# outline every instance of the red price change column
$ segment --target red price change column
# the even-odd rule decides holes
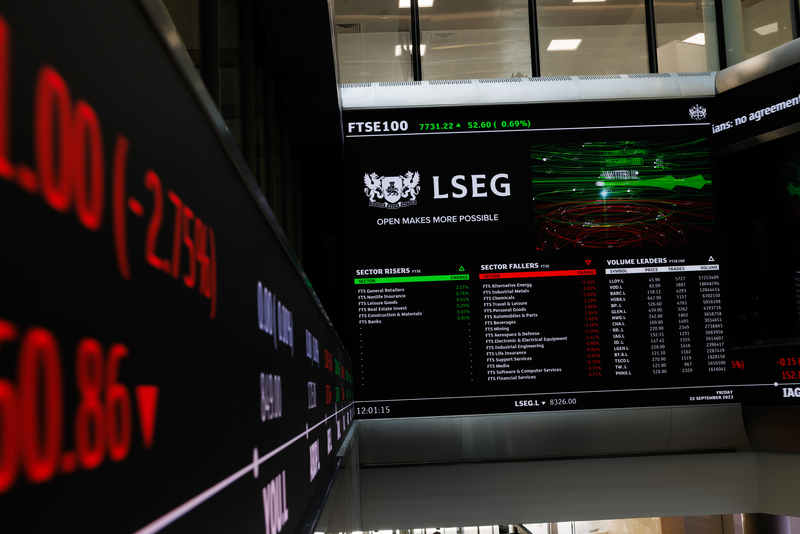
[[[518,387],[529,391],[537,389],[542,380],[556,382],[562,374],[573,372],[574,362],[563,359],[564,354],[579,353],[578,343],[583,341],[589,376],[601,376],[597,311],[596,270],[590,269],[551,270],[548,265],[529,263],[525,265],[539,270],[483,273],[479,275],[482,285],[482,313],[484,329],[487,381],[509,385],[536,384]],[[582,325],[574,300],[563,295],[576,295],[575,290],[580,286]],[[544,287],[562,297],[558,299],[539,299]],[[577,336],[577,330],[568,325],[582,326],[583,336]],[[490,266],[504,269],[515,264],[493,264]]]
[[[581,280],[581,292],[583,312],[583,321],[585,342],[586,368],[586,375],[590,377],[602,377],[602,363],[600,343],[600,336],[598,308],[597,287],[596,279],[592,278]]]

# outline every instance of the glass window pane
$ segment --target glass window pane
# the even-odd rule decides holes
[[[792,20],[790,0],[722,0],[725,23],[725,42],[727,53],[727,60],[729,66],[750,58],[779,46],[792,40]]]
[[[334,0],[335,26],[340,79],[341,83],[400,81],[413,81],[413,70],[411,62],[410,8],[400,8],[399,0]]]
[[[644,73],[649,72],[646,44],[645,13],[643,0],[607,0],[603,1],[571,0],[537,0],[537,17],[539,29],[541,76],[592,75]]]
[[[242,116],[241,87],[239,13],[239,7],[238,0],[220,0],[218,5],[219,23],[220,96],[220,102],[221,112],[229,130],[236,142],[237,146],[241,149],[242,145]]]
[[[715,9],[714,0],[654,0],[654,11],[656,24],[658,63],[658,72],[699,72],[719,70]]]
[[[423,80],[484,79],[527,77],[532,75],[528,21],[527,0],[432,0],[420,0],[420,19]]]

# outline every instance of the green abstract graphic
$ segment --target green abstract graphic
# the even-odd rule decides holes
[[[597,142],[531,145],[530,149],[533,195],[541,249],[580,248],[610,248],[651,245],[660,246],[686,244],[689,240],[712,234],[714,221],[708,151],[704,139],[667,142],[639,141]]]

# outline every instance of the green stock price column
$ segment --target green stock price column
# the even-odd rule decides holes
[[[362,399],[373,401],[358,408],[360,416],[378,415],[403,417],[403,403],[381,402],[385,399],[423,399],[462,392],[474,377],[474,367],[471,337],[471,303],[470,276],[464,266],[456,265],[448,274],[432,273],[430,269],[411,269],[411,274],[399,276],[378,276],[354,279],[358,328],[357,362],[360,368],[358,385]],[[402,377],[390,384],[380,380],[382,376]]]

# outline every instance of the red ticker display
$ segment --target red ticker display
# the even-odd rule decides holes
[[[65,418],[63,396],[64,390],[62,352],[53,333],[43,327],[32,327],[21,333],[14,323],[0,320],[0,341],[5,345],[15,344],[19,347],[16,356],[18,371],[16,387],[10,380],[0,380],[3,422],[0,445],[3,455],[0,465],[0,493],[13,487],[21,473],[32,483],[43,483],[58,475],[69,475],[78,469],[89,470],[97,468],[105,461],[119,462],[125,460],[130,451],[134,423],[139,428],[142,448],[149,449],[153,444],[159,387],[152,385],[136,385],[132,388],[118,382],[120,363],[129,356],[129,349],[123,344],[113,344],[106,352],[98,340],[88,337],[81,339],[74,352],[75,386],[80,398],[71,417],[74,434],[74,450],[64,450]],[[134,421],[132,409],[135,404],[138,421]]]
[[[193,66],[182,64],[185,52],[170,50],[159,26],[160,3],[87,1],[80,4],[50,3],[47,18],[34,3],[11,3],[0,9],[0,241],[3,257],[0,284],[0,503],[3,532],[44,532],[58,530],[105,533],[208,532],[298,532],[354,420],[354,380],[350,360],[252,179],[238,167],[233,142],[196,92]]]
[[[785,402],[782,385],[794,380],[791,370],[756,354],[737,350],[735,310],[729,306],[731,252],[722,237],[727,221],[718,214],[724,180],[715,172],[711,144],[712,99],[649,102],[610,102],[458,108],[354,111],[345,113],[350,249],[350,284],[358,389],[357,414],[362,417],[393,417],[732,402]]]

